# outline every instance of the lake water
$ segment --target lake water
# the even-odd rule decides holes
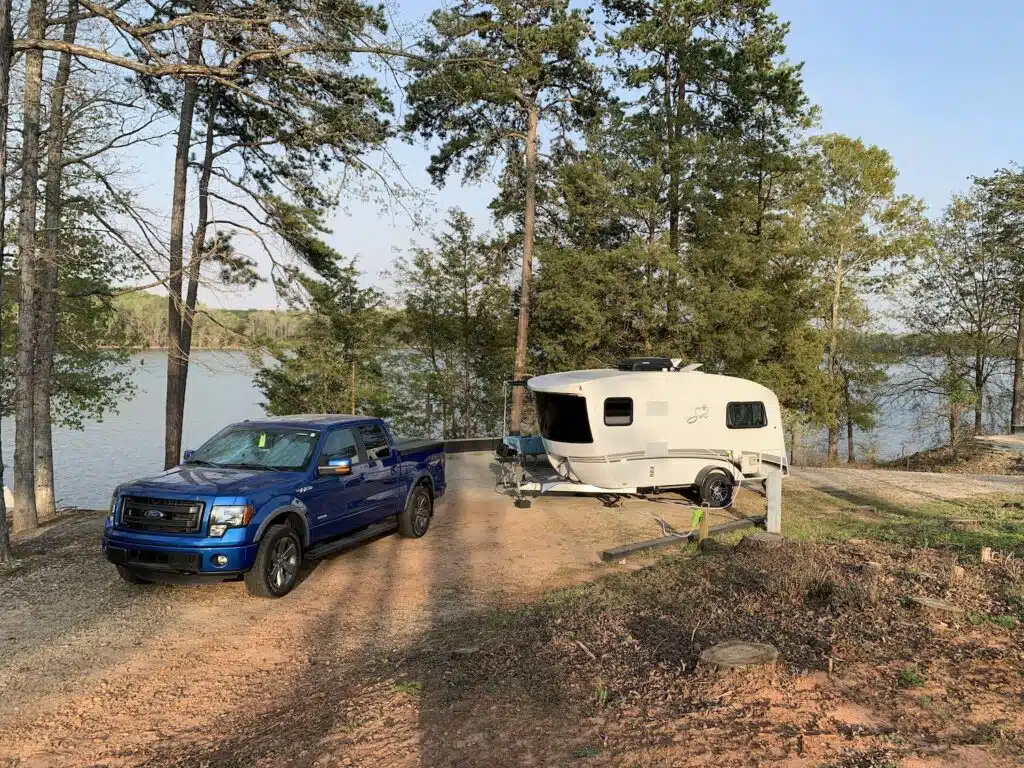
[[[135,398],[121,404],[118,414],[108,414],[103,421],[87,423],[82,431],[59,429],[54,430],[54,455],[56,495],[62,505],[105,509],[116,483],[156,473],[163,469],[166,380],[166,351],[141,352],[133,358],[133,375],[137,390]],[[252,369],[245,353],[226,351],[198,351],[193,354],[189,372],[183,432],[183,448],[196,447],[227,423],[262,416],[261,394],[252,384]],[[14,449],[14,419],[2,424],[5,484],[11,486],[10,468]]]
[[[100,422],[89,422],[82,431],[56,429],[54,436],[56,491],[61,505],[105,509],[115,484],[162,471],[163,455],[166,373],[166,352],[150,351],[135,355],[132,369],[138,394]],[[261,395],[252,384],[252,368],[245,353],[226,351],[198,351],[193,354],[189,374],[184,425],[183,448],[195,448],[227,423],[262,416]],[[855,435],[860,458],[890,459],[936,445],[942,438],[943,420],[937,408],[914,413],[904,404],[882,405],[874,431]],[[2,426],[6,486],[11,484],[10,466],[14,447],[14,420],[5,420]],[[824,434],[818,434],[808,438],[807,455],[824,453]],[[841,439],[841,450],[845,453],[845,431]],[[994,423],[988,428],[999,430],[1006,428]]]

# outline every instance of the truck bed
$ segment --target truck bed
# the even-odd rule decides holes
[[[444,452],[444,441],[436,439],[403,439],[394,441],[393,447],[400,455],[405,456],[415,453],[425,453]]]

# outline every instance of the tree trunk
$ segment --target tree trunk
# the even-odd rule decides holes
[[[949,412],[949,422],[950,444],[954,451],[955,456],[958,443],[958,430],[961,417],[962,404],[951,400]]]
[[[802,426],[798,419],[793,424],[791,432],[791,444],[789,461],[793,465],[799,466],[803,463],[802,448]]]
[[[522,272],[520,294],[520,308],[517,332],[514,378],[521,381],[525,376],[528,345],[528,332],[530,313],[530,297],[533,256],[536,198],[537,143],[538,125],[538,107],[534,104],[528,108],[528,126],[525,151],[525,200]],[[514,387],[510,423],[510,433],[516,435],[520,435],[525,392],[525,387]]]
[[[28,50],[25,54],[25,79],[23,113],[23,137],[21,171],[21,195],[18,237],[20,285],[18,315],[17,360],[17,376],[15,384],[15,414],[16,426],[14,468],[14,530],[21,531],[37,528],[38,521],[35,503],[34,472],[34,417],[33,402],[36,332],[36,294],[37,266],[36,241],[39,165],[40,122],[43,55],[41,50]],[[45,35],[46,0],[31,0],[28,12],[27,39],[40,41]]]
[[[844,376],[844,396],[846,412],[847,448],[847,463],[855,463],[854,424],[852,418],[852,404],[848,378]]]
[[[51,400],[58,320],[58,302],[59,252],[62,200],[62,165],[66,126],[64,122],[64,106],[71,65],[71,54],[62,53],[51,93],[46,168],[44,183],[45,210],[43,232],[43,256],[39,265],[39,283],[40,287],[33,403],[34,412],[35,494],[37,513],[41,521],[51,519],[57,514],[54,487]],[[77,34],[77,0],[68,0],[67,20],[64,26],[63,42],[73,44]]]
[[[219,91],[214,87],[209,100],[207,127],[204,145],[204,157],[199,182],[198,214],[191,251],[188,272],[188,284],[183,316],[181,322],[181,353],[179,367],[179,380],[176,394],[178,398],[177,411],[183,420],[190,354],[202,261],[205,255],[206,236],[209,219],[209,190],[214,154],[215,124],[218,106]]]
[[[2,228],[6,214],[6,186],[7,134],[9,111],[8,101],[13,38],[11,19],[11,0],[0,0],[0,228]],[[8,561],[12,558],[8,529],[6,505],[2,491],[2,482],[0,482],[0,563]],[[5,265],[5,239],[0,236],[0,295],[2,295],[2,282]],[[4,473],[2,447],[0,444],[0,480]],[[2,352],[2,334],[0,334],[0,352]]]
[[[828,427],[827,463],[833,464],[838,462],[839,422],[832,424]]]
[[[1011,413],[1011,433],[1024,432],[1024,301],[1021,301],[1018,312],[1015,359],[1013,383],[1013,403]]]
[[[189,154],[195,105],[198,93],[198,84],[195,78],[185,78],[176,144],[175,162],[172,191],[171,226],[169,252],[168,345],[165,439],[165,468],[176,466],[180,459],[184,411],[183,398],[179,392],[182,380],[182,323],[183,243]],[[191,64],[199,64],[202,52],[203,24],[191,33],[187,61]]]
[[[984,377],[984,361],[981,355],[976,355],[975,366],[975,385],[974,434],[979,435],[983,433]]]
[[[843,279],[844,275],[842,269],[843,263],[841,250],[836,262],[831,309],[831,324],[828,345],[828,369],[830,382],[834,388],[839,376],[838,347],[838,331],[841,318],[840,307]],[[829,426],[827,461],[831,463],[838,463],[838,438],[839,424],[837,420],[836,423]]]

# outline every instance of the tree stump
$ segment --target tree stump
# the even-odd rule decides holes
[[[729,550],[728,546],[717,540],[712,538],[707,538],[699,542],[698,547],[700,552],[707,555],[724,553]]]
[[[865,586],[865,591],[868,601],[873,604],[877,602],[879,585],[883,571],[882,564],[872,561],[867,563],[866,562],[864,574]]]
[[[955,564],[951,569],[949,581],[951,585],[958,583],[964,580],[966,576],[966,572],[964,568]]]
[[[954,615],[961,615],[965,613],[964,609],[957,605],[948,601],[936,598],[922,597],[911,597],[910,600],[921,611],[933,613],[948,617]]]
[[[738,544],[738,548],[746,550],[769,549],[780,547],[784,543],[784,538],[781,534],[770,533],[766,531],[760,531],[756,533],[744,536]]]
[[[700,663],[718,669],[731,669],[758,666],[774,665],[777,661],[779,654],[777,649],[771,645],[733,640],[718,644],[703,651],[700,656]]]

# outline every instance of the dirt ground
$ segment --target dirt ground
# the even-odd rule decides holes
[[[808,673],[779,671],[772,679],[707,680],[703,696],[682,702],[670,685],[643,693],[643,716],[631,720],[628,708],[581,714],[578,702],[549,690],[550,670],[562,664],[548,644],[568,643],[574,654],[604,665],[608,656],[598,640],[577,645],[572,635],[539,643],[525,630],[522,649],[515,617],[548,589],[592,582],[597,576],[640,576],[654,556],[604,566],[598,559],[600,549],[663,534],[659,518],[678,530],[687,530],[692,510],[669,497],[608,508],[593,498],[545,498],[522,510],[492,491],[487,457],[465,456],[449,461],[451,492],[439,509],[427,537],[414,541],[388,536],[315,565],[292,594],[276,602],[248,599],[241,584],[196,587],[123,585],[98,551],[101,514],[66,518],[17,545],[21,560],[13,571],[0,576],[0,766],[279,766],[562,765],[580,760],[603,765],[700,765],[711,759],[723,711],[744,727],[752,744],[769,709],[751,704],[766,699],[782,707],[798,690],[841,711],[847,731],[882,734],[893,725],[876,722],[860,691],[815,675],[825,657],[801,660]],[[995,683],[1021,700],[1020,629],[993,652],[1008,675]],[[669,614],[646,675],[669,683],[685,670],[657,658],[657,647],[678,636]],[[755,765],[767,757],[723,736],[720,765]],[[795,699],[784,707],[792,737],[823,731]],[[971,765],[1010,765],[983,742],[957,746]],[[656,737],[651,748],[608,749],[633,730]],[[835,488],[862,479],[799,474],[793,482]],[[475,686],[472,698],[447,696],[448,684],[462,676]],[[1010,734],[1021,731],[1019,713],[989,718]],[[759,512],[764,501],[745,492],[738,508],[749,515]],[[785,765],[822,765],[822,752],[811,750]],[[601,670],[595,670],[588,694],[603,706]],[[686,603],[686,584],[673,586],[675,598]],[[619,627],[615,642],[639,643]],[[877,761],[841,765],[887,765],[883,749]],[[689,642],[705,642],[697,625]],[[927,493],[941,493],[940,482],[927,485]],[[675,713],[652,721],[651,711]],[[691,742],[692,729],[708,731]],[[992,492],[982,479],[977,493]]]
[[[864,494],[895,503],[927,499],[960,499],[990,494],[1024,493],[1024,477],[1018,476],[956,474],[879,469],[826,468],[799,467],[792,469],[790,481],[828,493]]]

